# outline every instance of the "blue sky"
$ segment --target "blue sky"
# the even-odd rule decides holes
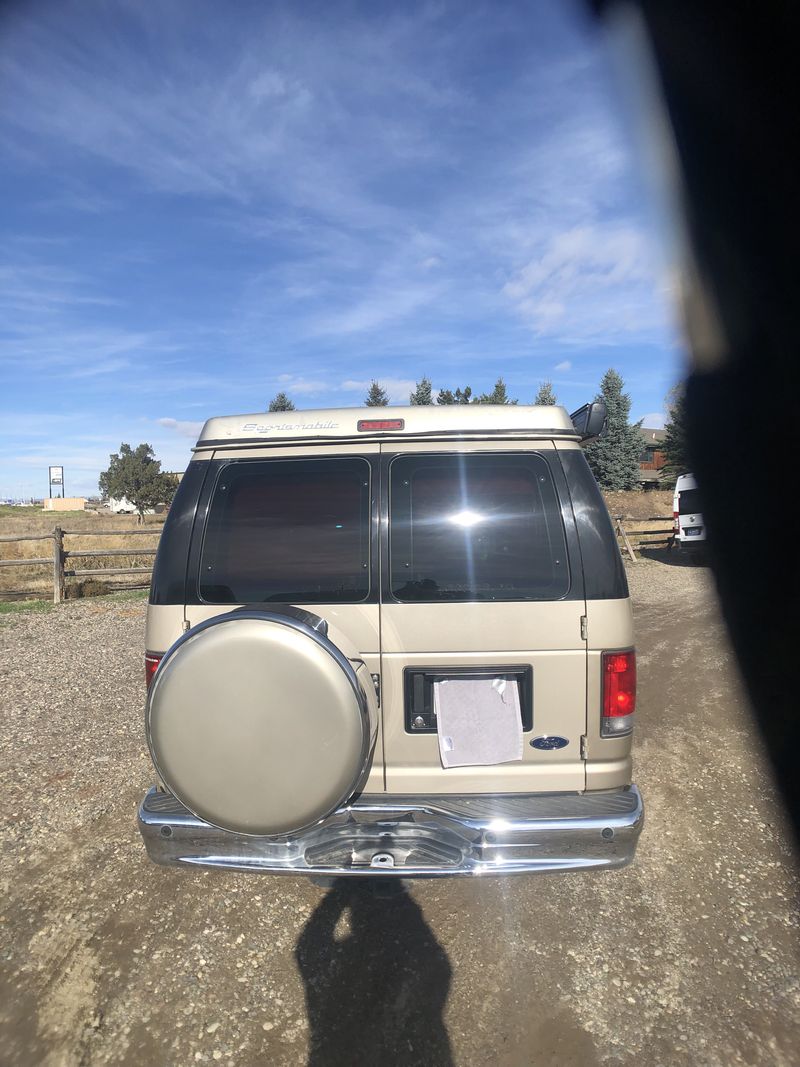
[[[67,493],[95,494],[98,474],[121,442],[150,442],[168,470],[184,468],[196,428],[210,415],[264,410],[273,394],[285,389],[299,407],[359,405],[373,376],[403,403],[414,380],[426,374],[438,388],[468,384],[482,392],[501,374],[520,402],[529,402],[547,378],[567,408],[591,399],[606,368],[618,368],[633,399],[633,417],[654,421],[679,370],[679,340],[673,323],[669,273],[604,42],[580,8],[564,3],[239,3],[43,2],[4,5],[0,19],[0,496],[47,492],[47,464],[64,464]]]

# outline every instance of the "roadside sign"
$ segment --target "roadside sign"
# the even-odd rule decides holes
[[[59,495],[63,497],[64,473],[63,466],[49,466],[49,480],[50,498],[53,494],[53,486],[60,487],[61,491]]]

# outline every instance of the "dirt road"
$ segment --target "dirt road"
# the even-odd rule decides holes
[[[772,786],[738,689],[704,570],[664,558],[629,567],[636,614],[641,679],[634,775],[646,798],[647,822],[635,864],[624,871],[497,880],[417,883],[395,896],[377,897],[365,888],[323,891],[302,880],[167,870],[147,862],[134,825],[135,805],[151,779],[141,726],[143,604],[74,602],[46,615],[22,615],[0,621],[0,665],[3,838],[0,1017],[0,1059],[4,1065],[143,1065],[424,1064],[495,1065],[797,1064],[800,1045],[800,990],[796,901],[798,872]]]

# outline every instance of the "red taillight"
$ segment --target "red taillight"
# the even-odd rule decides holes
[[[145,654],[145,672],[146,686],[149,690],[150,685],[162,658],[163,654],[147,652]]]
[[[675,532],[679,532],[679,512],[674,510],[673,515],[673,527]]]
[[[359,420],[357,424],[357,429],[359,432],[382,431],[396,431],[404,429],[404,419],[373,419],[371,420]]]
[[[602,657],[602,709],[601,736],[609,737],[627,733],[632,729],[636,702],[636,659],[634,650],[620,652],[603,652]]]

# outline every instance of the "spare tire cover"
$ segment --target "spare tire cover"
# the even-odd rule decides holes
[[[195,815],[225,830],[254,835],[287,835],[309,826],[331,813],[349,798],[367,772],[376,731],[373,694],[368,698],[363,680],[372,685],[363,663],[354,663],[322,632],[295,618],[264,610],[246,610],[215,617],[186,632],[164,656],[148,695],[147,730],[152,759],[166,787]]]

